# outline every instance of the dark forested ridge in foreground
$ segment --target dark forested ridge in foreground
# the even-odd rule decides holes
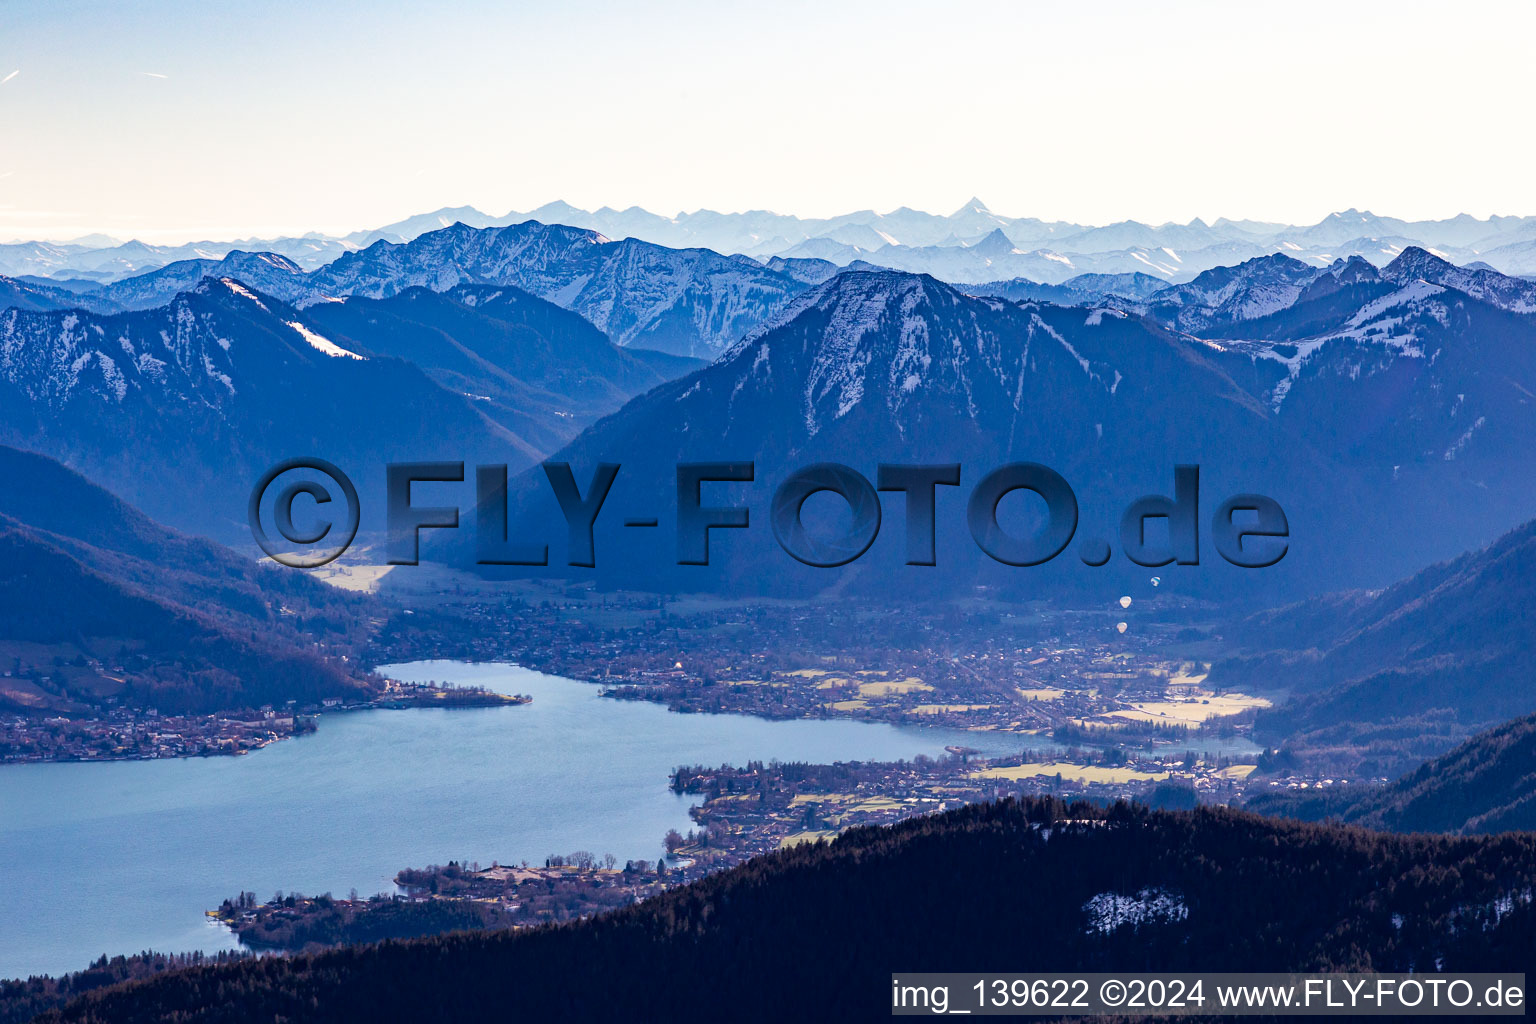
[[[584,1020],[662,1020],[707,1006],[731,1020],[883,1019],[892,971],[1228,970],[1526,970],[1536,943],[1536,918],[1529,895],[1536,882],[1536,835],[1518,833],[1486,838],[1406,836],[1267,819],[1223,808],[1167,813],[1120,805],[1107,810],[1048,798],[975,805],[887,828],[856,829],[830,844],[781,851],[619,912],[571,925],[518,934],[465,934],[175,972],[84,998],[42,1019],[93,1022]]]

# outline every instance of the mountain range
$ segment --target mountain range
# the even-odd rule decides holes
[[[199,494],[282,453],[324,446],[353,462],[424,456],[423,446],[453,459],[527,465],[564,446],[564,462],[626,460],[652,482],[671,477],[670,461],[754,452],[769,482],[809,457],[964,460],[978,468],[1028,456],[1069,475],[1101,534],[1135,493],[1167,493],[1174,462],[1201,462],[1212,494],[1265,492],[1298,515],[1297,536],[1329,537],[1327,548],[1298,544],[1281,571],[1265,578],[1384,582],[1497,536],[1536,507],[1527,439],[1536,431],[1536,284],[1480,267],[1460,267],[1414,246],[1380,268],[1357,256],[1316,267],[1277,252],[1157,288],[1151,275],[1081,275],[1060,286],[952,286],[929,276],[792,259],[757,259],[608,239],[591,230],[529,222],[503,227],[448,226],[400,244],[380,240],[313,271],[269,253],[230,252],[218,264],[175,264],[80,295],[27,286],[30,306],[104,304],[99,311],[12,309],[0,316],[0,383],[21,393],[0,418],[3,439],[58,454],[175,522],[169,485],[151,486],[133,459],[154,452]],[[1415,509],[1416,537],[1385,534],[1392,507]],[[672,387],[656,387],[697,365],[656,350],[717,359]],[[649,392],[578,438],[582,426]],[[663,483],[643,503],[667,509]],[[377,408],[413,410],[382,419]],[[226,528],[239,511],[220,507]]]
[[[1325,318],[1342,303],[1351,314],[1360,307],[1346,305],[1354,297],[1375,289],[1375,298],[1420,281],[1466,294],[1489,305],[1517,314],[1536,314],[1536,281],[1507,276],[1487,268],[1459,267],[1422,248],[1410,247],[1381,268],[1355,255],[1319,269],[1284,254],[1255,258],[1234,266],[1205,271],[1188,282],[1130,295],[1135,286],[1115,276],[1101,286],[1104,297],[1138,298],[1140,302],[1119,304],[1189,333],[1218,336],[1243,324],[1236,337],[1304,337],[1311,321],[1297,324],[1296,307],[1306,306]],[[1266,318],[1287,311],[1288,316],[1271,324]],[[1085,290],[1093,288],[1084,281],[1076,287]]]
[[[28,241],[0,244],[0,273],[10,276],[29,276],[67,280],[78,285],[104,284],[154,270],[179,261],[218,261],[232,252],[252,250],[275,253],[312,269],[358,247],[355,243],[314,234],[299,238],[253,239],[221,242],[205,241],[180,245],[155,245],[135,240],[124,242],[104,236],[93,236],[65,243]]]
[[[744,260],[734,260],[705,249],[675,250],[636,240],[613,242],[588,230],[526,222],[502,228],[476,230],[458,224],[399,245],[382,242],[333,262],[302,282],[309,294],[385,297],[414,284],[440,289],[454,283],[512,284],[583,315],[620,346],[656,349],[680,355],[710,357],[777,312],[806,286],[799,280]]]
[[[231,530],[241,518],[222,479],[252,479],[276,458],[323,448],[348,465],[434,457],[527,466],[549,455],[583,466],[614,460],[628,466],[613,496],[668,525],[676,461],[757,459],[759,480],[741,492],[763,509],[773,485],[806,461],[858,459],[872,479],[876,462],[965,462],[975,475],[1018,458],[1050,464],[1078,489],[1085,538],[1112,540],[1121,509],[1140,494],[1169,494],[1175,463],[1199,463],[1207,510],[1232,493],[1266,493],[1288,511],[1297,542],[1277,569],[1258,575],[1214,559],[1169,583],[1245,587],[1257,602],[1351,583],[1383,583],[1487,541],[1530,515],[1536,496],[1528,439],[1536,430],[1536,284],[1410,248],[1382,268],[1356,257],[1318,268],[1284,255],[1263,256],[1160,289],[1134,274],[1079,277],[1045,297],[995,286],[953,286],[929,276],[791,260],[758,261],[635,241],[612,242],[589,230],[527,222],[496,229],[452,225],[400,244],[381,240],[311,272],[280,258],[237,252],[215,266],[171,267],[101,289],[115,304],[165,303],[122,312],[9,310],[0,316],[0,386],[18,396],[0,411],[0,437],[61,456],[173,522]],[[977,554],[958,510],[939,519],[952,560],[920,587],[1023,580]],[[719,574],[683,573],[703,585],[825,586],[828,576],[790,564],[781,575],[736,571],[723,563]],[[512,488],[529,533],[563,533],[541,472]],[[761,529],[721,540],[723,559],[785,558]],[[881,579],[894,539],[849,573]],[[698,365],[654,350],[717,356],[712,364],[664,385]],[[210,494],[211,508],[187,515],[186,494]],[[649,570],[621,555],[615,579]],[[1035,575],[1066,573],[1075,551]],[[1120,565],[1093,587],[1117,585]]]
[[[196,260],[179,262],[87,292],[62,295],[22,281],[0,281],[0,287],[26,293],[29,308],[86,308],[102,313],[159,307],[206,278],[231,278],[255,290],[301,306],[346,296],[387,298],[414,286],[442,290],[460,284],[511,285],[581,314],[618,345],[694,357],[711,357],[778,311],[808,286],[802,275],[771,269],[750,259],[725,257],[708,250],[675,250],[635,240],[613,242],[589,230],[526,222],[501,228],[477,229],[458,224],[422,235],[407,243],[380,241],[311,272],[276,254],[235,252],[218,261]]]
[[[836,574],[799,565],[776,547],[765,517],[772,490],[793,470],[818,461],[848,462],[873,481],[877,463],[963,463],[966,490],[988,471],[1018,457],[1038,461],[1065,475],[1077,492],[1086,534],[1110,536],[1122,506],[1142,494],[1170,490],[1174,461],[1202,461],[1206,484],[1218,490],[1264,489],[1287,496],[1306,455],[1278,461],[1279,419],[1256,398],[1241,391],[1200,349],[1144,320],[1107,312],[968,296],[930,277],[878,271],[842,273],[800,297],[774,321],[748,335],[712,365],[647,393],[584,432],[555,457],[579,467],[616,461],[625,468],[609,494],[613,518],[598,521],[601,576],[665,579],[680,587],[766,588],[827,586]],[[709,568],[671,565],[676,524],[675,465],[682,462],[755,460],[758,478],[749,484],[709,486],[751,508],[756,529],[715,533]],[[900,522],[890,526],[865,558],[846,571],[888,584],[891,573],[950,588],[995,580],[966,533],[961,500],[940,489],[938,568],[906,569]],[[512,489],[513,515],[527,535],[564,536],[558,510],[539,474],[530,474]],[[641,544],[619,524],[626,516],[654,516],[659,517],[658,545]],[[1181,414],[1194,394],[1204,402],[1200,417]],[[1145,430],[1148,422],[1164,425],[1160,435]],[[999,578],[1022,581],[1018,569]]]
[[[688,361],[657,355],[640,357],[617,349],[586,320],[516,289],[483,292],[470,288],[440,295],[409,290],[383,303],[360,299],[325,304],[311,315],[231,279],[206,278],[164,305],[149,310],[104,314],[78,310],[0,312],[0,440],[51,454],[128,497],[161,521],[188,526],[211,536],[233,538],[246,533],[244,488],[275,462],[298,455],[319,454],[357,474],[365,511],[381,516],[384,463],[437,458],[528,466],[574,435],[585,420],[691,366]]]
[[[1184,281],[1204,270],[1282,251],[1319,267],[1354,254],[1381,265],[1412,244],[1430,248],[1459,263],[1481,261],[1507,274],[1536,274],[1536,217],[1493,217],[1482,220],[1463,214],[1445,220],[1407,221],[1352,209],[1331,214],[1314,225],[1291,225],[1222,219],[1155,225],[1131,221],[1102,226],[1001,216],[975,198],[947,216],[903,208],[882,214],[868,210],[813,220],[763,211],[727,214],[704,210],[667,217],[636,208],[589,211],[558,201],[524,212],[490,215],[468,206],[446,208],[342,237],[312,233],[299,237],[158,245],[93,236],[69,242],[17,242],[0,246],[0,275],[59,279],[104,284],[181,261],[221,259],[233,251],[271,252],[310,270],[382,240],[399,244],[458,223],[477,228],[502,227],[533,220],[588,229],[615,240],[635,239],[677,249],[702,248],[757,258],[814,257],[845,265],[862,260],[895,269],[929,273],[944,280],[982,282],[1024,276],[1049,284],[1083,272],[1148,272],[1167,281]]]
[[[751,328],[771,317],[797,293],[844,270],[892,269],[932,275],[972,292],[1073,304],[1125,298],[1180,329],[1198,330],[1223,322],[1256,318],[1296,302],[1303,285],[1327,273],[1369,274],[1376,267],[1385,278],[1408,276],[1426,259],[1442,264],[1436,280],[1517,313],[1536,311],[1533,284],[1476,262],[1457,268],[1442,254],[1407,242],[1385,248],[1335,247],[1326,253],[1274,252],[1261,256],[1241,247],[1215,247],[1174,273],[1139,259],[1062,256],[1017,250],[997,229],[973,245],[814,255],[727,258],[708,250],[675,250],[631,238],[617,243],[590,230],[529,221],[503,227],[475,228],[456,223],[396,244],[383,239],[312,271],[277,253],[234,250],[217,259],[188,259],[101,286],[32,278],[0,279],[0,302],[31,309],[84,307],[99,312],[153,308],[208,277],[227,277],[299,305],[353,293],[377,298],[413,284],[440,289],[456,283],[512,284],[584,315],[620,345],[712,358]],[[1239,295],[1246,306],[1220,310],[1222,290]]]
[[[725,491],[764,515],[774,487],[796,468],[817,461],[849,462],[872,480],[877,462],[965,463],[962,493],[990,469],[1018,459],[1041,462],[1065,475],[1078,494],[1084,538],[1114,539],[1120,511],[1141,494],[1170,494],[1175,463],[1199,463],[1204,510],[1235,493],[1258,492],[1276,499],[1291,517],[1292,549],[1273,571],[1234,570],[1209,553],[1200,568],[1162,576],[1166,585],[1204,587],[1241,579],[1255,601],[1333,585],[1386,584],[1432,561],[1486,542],[1536,509],[1536,471],[1526,439],[1536,434],[1536,322],[1524,311],[1525,282],[1473,275],[1418,249],[1382,269],[1354,260],[1316,270],[1284,257],[1265,257],[1180,287],[1181,302],[1117,298],[1086,308],[969,294],[930,277],[885,271],[845,272],[812,288],[706,368],[649,392],[586,431],[555,457],[582,467],[613,461],[626,467],[610,495],[620,510],[599,544],[617,552],[614,573],[682,572],[678,585],[756,586],[792,579],[825,586],[828,573],[803,569],[774,547],[769,531],[715,532],[720,568],[708,571],[672,566],[616,524],[624,517],[660,514],[660,537],[670,542],[675,462],[756,460],[757,480]],[[920,587],[950,576],[950,586],[1083,574],[1074,550],[1042,570],[1003,571],[975,553],[958,499],[941,487],[939,523],[948,570],[903,568],[899,520],[847,574],[886,582],[893,571]],[[529,534],[564,535],[540,473],[513,487],[513,503]],[[752,568],[766,558],[784,567],[771,577]],[[1100,573],[1106,588],[1120,582],[1115,568]]]
[[[1023,253],[1041,253],[1040,261],[1062,263],[1061,257],[1119,254],[1128,271],[1151,269],[1169,280],[1185,279],[1203,269],[1277,251],[1300,255],[1320,266],[1355,253],[1383,263],[1411,244],[1438,249],[1459,262],[1481,259],[1510,274],[1536,272],[1536,217],[1492,217],[1482,220],[1464,214],[1444,220],[1407,221],[1353,209],[1333,213],[1314,225],[1289,225],[1224,219],[1155,225],[1132,221],[1096,226],[996,214],[976,197],[946,216],[902,208],[883,214],[865,210],[819,220],[760,211],[726,214],[705,210],[665,217],[640,209],[587,211],[562,202],[495,217],[469,207],[449,208],[346,237],[351,244],[366,245],[378,240],[403,241],[457,222],[479,227],[503,226],[530,219],[587,228],[614,239],[635,238],[675,248],[702,247],[729,254],[821,257],[843,264],[889,248],[879,265],[931,273],[945,280],[983,280],[977,277],[949,277],[934,266],[906,266],[889,260],[917,258],[915,250],[998,248],[1001,241]]]

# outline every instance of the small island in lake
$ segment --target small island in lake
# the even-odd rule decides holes
[[[428,707],[470,708],[528,704],[532,702],[532,696],[520,694],[505,694],[480,686],[449,683],[407,683],[395,680],[386,680],[383,690],[378,697],[369,702],[364,706],[389,708]]]

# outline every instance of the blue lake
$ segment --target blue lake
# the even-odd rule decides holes
[[[671,793],[667,781],[675,765],[775,760],[905,759],[959,743],[994,753],[1018,750],[1018,738],[868,723],[802,720],[774,722],[738,715],[681,715],[654,704],[600,699],[598,687],[507,665],[422,662],[384,668],[397,679],[473,683],[534,696],[532,705],[486,709],[373,711],[324,715],[317,732],[237,758],[0,766],[0,978],[77,970],[102,953],[210,951],[236,945],[226,930],[205,920],[204,911],[245,889],[267,899],[277,890],[337,894],[389,891],[399,868],[457,860],[510,863],[583,849],[624,859],[659,857],[667,829],[688,830],[690,800]]]

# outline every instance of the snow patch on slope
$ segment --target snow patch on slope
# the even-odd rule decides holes
[[[357,359],[362,360],[362,356],[344,349],[318,334],[314,332],[298,321],[285,321],[286,325],[293,329],[310,345],[321,352],[332,357]]]
[[[268,307],[252,292],[234,280],[229,278],[222,278],[221,282],[226,286],[235,294],[251,301],[264,311],[268,311]]]
[[[1124,926],[1138,927],[1144,924],[1169,924],[1188,920],[1188,909],[1181,895],[1161,888],[1149,887],[1141,890],[1133,896],[1127,896],[1111,891],[1098,894],[1084,903],[1082,909],[1088,918],[1086,932],[1108,935]]]

